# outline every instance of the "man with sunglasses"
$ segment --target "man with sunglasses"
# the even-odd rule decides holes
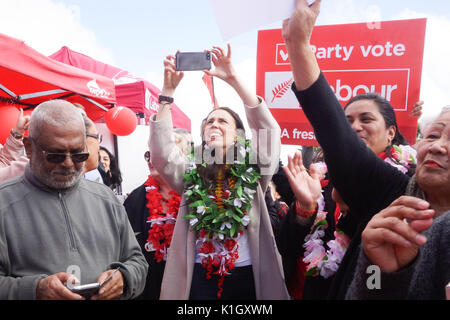
[[[132,298],[142,292],[145,282],[148,266],[136,240],[124,209],[109,188],[100,184],[81,179],[85,162],[90,155],[87,147],[85,126],[81,115],[71,103],[61,100],[52,100],[40,104],[32,114],[29,131],[29,138],[24,139],[24,144],[30,157],[30,163],[27,167],[24,175],[0,184],[0,299],[84,299],[81,295],[71,291],[75,278],[82,284],[101,283],[112,274],[112,278],[91,298],[98,299]],[[118,272],[113,273],[118,267]]]

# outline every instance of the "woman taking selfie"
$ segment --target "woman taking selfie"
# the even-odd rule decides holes
[[[241,299],[245,300],[264,299],[287,299],[288,295],[283,279],[281,261],[275,242],[264,196],[272,175],[276,171],[280,152],[280,129],[262,99],[249,92],[235,72],[231,62],[231,50],[229,45],[227,53],[221,47],[213,47],[211,54],[215,69],[205,73],[223,80],[235,90],[243,102],[249,126],[254,132],[251,143],[245,140],[244,126],[236,112],[224,107],[215,109],[208,114],[202,128],[202,145],[194,152],[190,164],[175,146],[173,137],[167,134],[172,127],[170,105],[175,90],[183,77],[183,72],[175,70],[175,56],[168,56],[164,62],[164,83],[158,114],[151,119],[149,145],[154,165],[165,181],[177,192],[183,195],[165,270],[160,299]]]

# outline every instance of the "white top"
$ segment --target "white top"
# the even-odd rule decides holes
[[[96,169],[89,171],[84,174],[84,179],[96,182],[103,184],[103,180],[99,171],[97,170],[99,169]]]

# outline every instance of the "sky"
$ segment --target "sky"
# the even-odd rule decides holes
[[[226,47],[227,42],[223,41],[208,0],[73,0],[0,0],[0,32],[25,41],[30,46],[47,56],[65,46],[128,71],[151,82],[161,89],[163,78],[163,61],[166,55],[180,51],[202,51],[216,45]],[[450,30],[450,3],[445,0],[421,1],[415,0],[323,0],[321,12],[316,25],[322,25],[428,17],[421,90],[421,99],[425,101],[424,118],[436,113],[442,106],[450,104],[450,83],[447,78],[450,73],[450,42],[447,35]],[[175,94],[176,104],[192,119],[192,132],[195,140],[199,142],[200,120],[209,112],[211,105],[208,91],[201,80],[202,72],[191,72],[186,74]],[[257,30],[253,30],[230,39],[235,68],[252,90],[256,89],[256,64]],[[243,116],[243,107],[237,95],[218,79],[215,83],[215,91],[220,104],[230,106]],[[259,29],[281,28],[281,22],[277,22]]]

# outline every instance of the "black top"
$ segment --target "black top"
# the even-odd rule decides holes
[[[328,295],[329,299],[343,299],[353,276],[359,252],[358,247],[361,241],[361,233],[370,219],[377,213],[389,205],[394,200],[404,194],[410,178],[379,158],[365,144],[357,135],[351,127],[347,120],[343,109],[322,73],[317,81],[309,88],[299,92],[293,83],[292,88],[304,112],[314,129],[317,140],[322,148],[330,177],[333,184],[346,204],[350,207],[353,220],[357,221],[355,230],[350,244],[339,269],[335,275]]]
[[[300,274],[299,259],[303,259],[305,249],[303,247],[305,237],[309,234],[315,218],[312,218],[304,225],[297,222],[295,203],[295,197],[287,214],[279,219],[277,223],[273,223],[275,238],[282,260],[285,277],[288,288],[297,286],[293,282],[299,281]],[[318,299],[324,299],[327,295],[333,277],[326,279],[320,276],[312,277],[307,276],[304,281],[303,292],[303,299],[313,300]],[[334,213],[337,206],[330,196],[334,185],[330,183],[322,189],[325,205],[324,209],[327,213],[326,219],[328,226],[322,239],[324,243],[334,239],[335,223]],[[328,181],[328,172],[324,178]]]
[[[146,260],[149,265],[146,283],[143,293],[136,300],[158,300],[159,298],[161,284],[165,266],[165,262],[163,261],[159,263],[154,259],[154,252],[149,252],[145,250],[145,245],[147,241],[150,225],[147,221],[149,214],[148,208],[146,207],[147,203],[145,185],[141,185],[141,186],[132,191],[123,204],[126,210],[131,225]]]
[[[290,187],[289,181],[283,169],[282,170],[283,164],[281,160],[280,159],[277,172],[272,176],[272,180],[276,187],[277,192],[278,192],[281,197],[281,199],[280,200],[288,204],[290,204],[293,200],[294,202],[294,194]]]

